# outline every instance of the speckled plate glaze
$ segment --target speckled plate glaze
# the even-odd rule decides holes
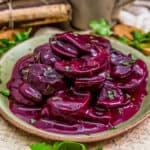
[[[149,116],[150,116],[150,79],[147,86],[148,93],[149,94],[145,97],[140,110],[133,117],[127,121],[116,126],[117,128],[114,130],[110,130],[99,133],[84,135],[68,135],[49,132],[44,131],[40,129],[38,129],[30,125],[16,117],[13,113],[9,110],[7,97],[0,95],[0,112],[3,117],[12,124],[17,127],[27,132],[47,139],[56,140],[69,140],[83,142],[91,142],[103,140],[114,137],[115,136],[125,132],[132,128],[136,126]],[[4,89],[6,88],[6,84],[10,78],[12,71],[14,65],[19,58],[27,54],[31,53],[34,48],[39,45],[43,43],[48,42],[48,40],[51,35],[43,35],[45,36],[40,36],[32,38],[20,44],[13,48],[9,51],[2,57],[0,61],[1,71],[2,72],[1,77],[2,82],[0,85],[0,89]],[[147,65],[149,70],[150,70],[150,61],[143,55],[139,52],[135,50],[134,49],[122,44],[114,39],[110,39],[111,43],[114,48],[118,49],[124,53],[126,54],[130,53],[135,55],[143,60],[144,60]]]

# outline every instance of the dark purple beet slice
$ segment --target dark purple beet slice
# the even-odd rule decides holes
[[[124,101],[124,96],[122,92],[116,85],[116,84],[110,82],[106,82],[101,92],[100,93],[98,100],[96,105],[99,106],[103,106],[107,108],[113,108],[121,106],[125,103],[123,103]]]
[[[131,91],[135,91],[142,83],[142,82],[147,81],[147,77],[148,73],[146,65],[142,60],[137,60],[134,65],[133,68],[132,74],[128,77],[125,79],[118,82],[118,86],[119,88],[127,90],[131,92]]]
[[[115,65],[117,66],[112,66],[111,69],[110,76],[117,79],[120,78],[124,78],[129,76],[132,72],[132,66],[130,65],[126,66],[120,65]]]
[[[83,54],[91,54],[93,56],[97,55],[97,47],[105,48],[105,51],[109,51],[111,47],[109,41],[101,37],[89,35],[83,35],[75,34],[68,32],[66,33],[54,35],[56,36],[50,39],[50,45],[52,49],[52,51],[62,57],[62,56],[64,57],[75,58],[82,55]]]
[[[47,95],[52,94],[57,91],[65,88],[65,82],[63,81],[63,77],[55,71],[52,67],[42,64],[33,64],[30,68],[28,76],[28,80],[31,85],[32,86],[39,90],[42,94]]]
[[[107,57],[102,57],[100,60],[99,57],[85,57],[87,58],[73,60],[69,61],[59,61],[55,63],[55,66],[56,70],[68,77],[74,77],[72,78],[79,77],[90,77],[95,75],[105,68],[107,65]]]
[[[32,101],[37,102],[41,102],[42,100],[42,96],[40,92],[32,87],[27,83],[25,83],[22,85],[21,86],[19,89],[20,93],[25,97],[32,100]]]
[[[89,35],[86,35],[74,34],[70,32],[66,32],[68,33],[64,33],[60,35],[57,36],[60,36],[60,39],[65,39],[65,40],[70,42],[71,44],[76,46],[80,51],[82,53],[91,53],[91,50],[94,49],[94,45],[97,45],[107,49],[108,51],[111,47],[110,42],[108,40],[101,37]]]
[[[14,88],[19,88],[22,83],[23,85],[23,80],[19,79],[11,79],[7,84],[7,86],[9,89]]]
[[[78,52],[77,47],[76,47],[71,43],[64,38],[63,34],[60,34],[56,35],[54,36],[56,37],[50,38],[50,46],[53,52],[58,55],[62,57],[75,58],[77,57],[79,53]]]
[[[115,51],[112,52],[111,57],[111,64],[114,65],[122,65],[127,62],[133,61],[130,55],[128,55],[128,56],[123,54],[123,53],[120,52],[115,50]]]
[[[77,78],[75,81],[75,87],[76,89],[87,90],[91,90],[91,91],[99,89],[102,87],[104,82],[106,78],[106,73],[104,72],[101,73],[95,76],[90,78],[86,77],[82,78]]]
[[[63,118],[63,119],[68,121],[70,122],[72,121],[74,117],[72,116],[79,116],[84,112],[85,112],[89,105],[89,104],[91,97],[89,92],[77,92],[73,90],[69,90],[67,91],[60,91],[53,96],[48,99],[47,103],[44,108],[44,112],[42,112],[42,115],[45,115],[45,107],[47,108],[49,115],[48,115],[46,111],[46,113],[49,117]]]
[[[106,50],[110,50],[109,51],[113,48],[111,48],[111,45],[109,41],[109,40],[106,39],[102,37],[94,35],[88,35],[89,39],[90,37],[90,42],[96,44],[100,47],[102,47]]]
[[[39,45],[41,46],[36,47],[33,54],[35,62],[38,63],[49,65],[53,65],[55,61],[60,60],[60,58],[54,54],[53,53],[50,48],[50,44],[46,43],[48,44]]]
[[[94,108],[89,108],[86,112],[85,111],[84,118],[89,120],[92,121],[101,123],[108,124],[110,120],[112,117],[111,118],[111,113],[108,111],[104,109],[101,109],[97,110]]]
[[[31,123],[31,119],[39,119],[40,117],[41,109],[40,105],[39,107],[35,106],[25,106],[18,104],[15,103],[11,101],[10,104],[10,108],[12,112],[20,118],[28,122],[29,123]]]
[[[36,104],[31,100],[26,98],[17,90],[19,89],[12,88],[11,91],[11,99],[20,104],[22,104],[26,106],[33,106]]]

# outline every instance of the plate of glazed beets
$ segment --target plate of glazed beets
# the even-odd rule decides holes
[[[84,142],[89,142],[98,141],[110,138],[122,133],[136,126],[137,125],[150,115],[149,74],[150,63],[148,59],[139,52],[113,39],[106,39],[102,37],[90,34],[79,34],[71,32],[67,32],[54,35],[45,35],[32,38],[16,46],[6,53],[0,60],[1,70],[1,81],[0,88],[3,89],[8,88],[11,94],[7,97],[0,95],[0,111],[2,116],[11,123],[17,127],[22,129],[28,132],[44,138],[56,140],[68,140]]]

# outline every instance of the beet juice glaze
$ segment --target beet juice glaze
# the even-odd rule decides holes
[[[11,93],[9,98],[11,111],[18,117],[38,128],[48,131],[53,132],[71,134],[86,134],[100,132],[111,128],[118,124],[127,120],[135,114],[139,109],[142,101],[146,93],[146,88],[148,73],[146,65],[142,60],[138,59],[137,60],[133,59],[131,55],[126,55],[112,48],[108,40],[98,36],[90,35],[83,35],[68,33],[58,34],[49,39],[49,43],[38,46],[34,51],[32,55],[22,57],[16,64],[13,70],[12,76],[7,85]]]

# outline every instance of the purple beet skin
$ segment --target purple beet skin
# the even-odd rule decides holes
[[[83,35],[69,32],[66,32],[61,34],[57,34],[49,39],[49,43],[43,44],[35,48],[33,54],[25,56],[18,60],[13,70],[11,78],[7,85],[10,91],[10,95],[9,98],[11,111],[17,116],[30,124],[45,131],[69,134],[86,134],[100,132],[111,128],[116,125],[129,119],[139,110],[144,97],[147,93],[146,88],[148,76],[147,66],[142,60],[138,59],[137,60],[133,59],[131,55],[126,55],[113,48],[108,40],[102,37],[87,34]]]

